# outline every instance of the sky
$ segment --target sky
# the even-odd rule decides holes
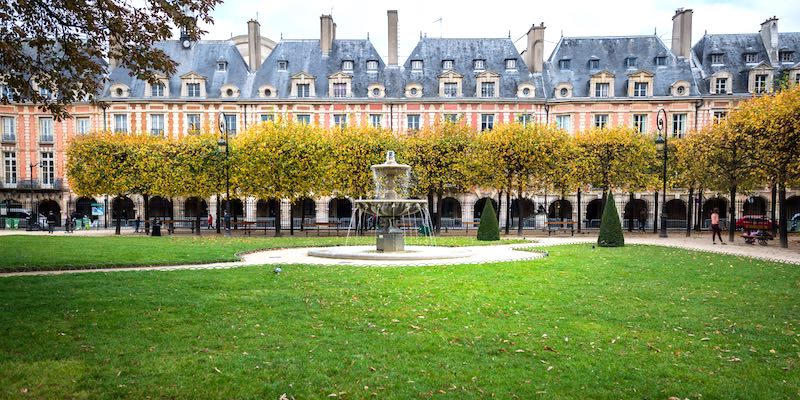
[[[567,0],[541,2],[508,0],[444,2],[413,0],[362,1],[344,0],[264,1],[226,0],[213,11],[214,25],[204,27],[208,31],[204,39],[224,39],[246,33],[248,19],[256,19],[261,23],[261,35],[277,42],[282,37],[286,39],[319,39],[319,15],[331,13],[337,25],[337,39],[363,39],[368,37],[384,60],[388,59],[387,30],[387,10],[394,9],[398,11],[399,58],[401,65],[411,52],[422,34],[431,37],[462,38],[498,38],[511,37],[520,51],[526,47],[525,36],[532,24],[545,23],[545,58],[549,56],[561,36],[594,36],[649,35],[656,33],[668,47],[671,41],[672,18],[677,8],[691,8],[693,12],[692,44],[696,43],[705,33],[757,33],[761,23],[773,15],[779,18],[779,32],[800,32],[800,8],[795,0],[770,0],[732,1],[710,0],[701,1],[647,0],[632,1],[610,0],[592,2]]]

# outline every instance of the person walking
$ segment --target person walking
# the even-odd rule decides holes
[[[135,220],[134,223],[135,230],[134,233],[139,233],[140,226],[141,222],[141,219],[139,215],[137,215]]]
[[[716,238],[719,237],[720,242],[723,246],[726,244],[721,237],[720,220],[719,212],[718,208],[714,208],[711,215],[712,242],[714,244],[716,244]]]
[[[207,225],[207,230],[209,230],[213,229],[213,217],[211,213],[208,214]]]
[[[54,228],[56,221],[53,211],[49,211],[47,217],[48,233],[51,234],[54,232]]]
[[[645,232],[645,228],[647,216],[647,212],[645,210],[641,210],[638,220],[639,224],[639,231],[641,232]]]

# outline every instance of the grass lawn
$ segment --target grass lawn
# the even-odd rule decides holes
[[[158,237],[136,236],[87,237],[75,236],[0,236],[0,272],[89,268],[101,268],[119,266],[138,266],[237,261],[236,253],[278,248],[316,246],[329,246],[349,244],[374,244],[374,237],[354,237],[349,239],[342,237],[283,237],[279,238],[258,236],[225,238],[216,235],[194,236],[168,236]],[[443,246],[462,246],[493,245],[499,243],[479,241],[472,237],[438,237],[435,244]],[[407,244],[428,244],[428,239],[423,237],[408,237]],[[505,240],[504,244],[524,242],[520,240]]]
[[[726,256],[645,246],[591,249],[588,245],[553,246],[547,259],[524,262],[442,267],[346,267],[283,266],[284,272],[276,276],[268,266],[220,270],[112,273],[0,278],[0,398],[220,398],[233,399],[324,398],[423,398],[666,399],[671,396],[694,399],[779,399],[800,397],[800,270],[797,266]]]

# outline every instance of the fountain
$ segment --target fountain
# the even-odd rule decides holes
[[[396,163],[394,151],[388,151],[385,163],[371,166],[375,188],[375,197],[371,199],[354,200],[350,230],[360,227],[365,216],[377,217],[376,244],[374,248],[366,246],[348,246],[336,248],[310,250],[307,255],[319,257],[345,259],[390,260],[423,260],[467,257],[471,254],[463,249],[445,248],[430,246],[405,246],[403,226],[399,223],[404,219],[419,214],[422,218],[422,230],[427,233],[432,232],[432,224],[426,200],[413,199],[407,198],[410,184],[410,166]]]

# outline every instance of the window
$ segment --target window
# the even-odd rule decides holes
[[[533,116],[530,114],[522,114],[517,116],[517,122],[526,127],[533,122]]]
[[[310,84],[297,84],[297,97],[306,98],[306,97],[310,97]]]
[[[568,95],[568,89],[566,88],[561,88],[559,92],[561,97],[567,97]]]
[[[787,62],[792,62],[793,60],[793,52],[791,51],[781,51],[783,52],[779,52],[779,58],[780,62],[784,63]]]
[[[127,115],[123,114],[115,114],[114,117],[114,132],[128,132],[127,117]]]
[[[445,70],[452,70],[454,67],[454,60],[443,60],[442,63],[442,69]]]
[[[597,128],[605,128],[608,124],[608,114],[597,114],[595,115],[594,116],[594,126]]]
[[[526,88],[528,87],[524,88],[523,87],[522,93],[524,96],[528,96],[532,93],[531,92],[530,88]]]
[[[39,88],[39,95],[46,99],[50,99],[51,97],[51,92],[49,89],[45,88]]]
[[[481,114],[481,131],[484,131],[493,129],[494,118],[494,114]]]
[[[230,88],[229,88],[227,89],[226,89],[225,93],[227,97],[232,97],[236,94],[235,93],[234,89]]]
[[[474,70],[484,70],[485,68],[485,60],[480,59],[476,59],[473,63],[474,67]]]
[[[634,85],[634,96],[637,97],[643,97],[647,96],[648,88],[648,83],[646,82],[635,82]]]
[[[482,82],[481,85],[481,97],[494,97],[495,95],[495,86],[494,82]]]
[[[79,135],[84,135],[88,133],[89,133],[90,127],[90,118],[88,117],[78,117],[80,118],[76,118],[76,133]]]
[[[444,97],[456,97],[457,95],[458,84],[456,83],[444,83]]]
[[[308,114],[299,114],[295,116],[298,123],[306,125],[310,124],[310,115]]]
[[[217,64],[217,71],[226,71],[227,69],[227,62],[223,61],[218,61]]]
[[[655,65],[658,66],[666,66],[666,56],[657,56],[659,57],[655,57]]]
[[[411,63],[411,67],[412,71],[418,71],[416,72],[422,71],[423,67],[423,61],[421,60],[412,60]]]
[[[684,95],[686,91],[686,87],[681,85],[676,88],[676,94],[680,95]]]
[[[237,115],[235,114],[224,114],[226,126],[226,128],[229,134],[236,134],[237,132]]]
[[[346,60],[342,61],[342,70],[345,71],[353,71],[354,67],[354,62],[351,60]]]
[[[16,156],[15,152],[4,152],[4,166],[5,184],[12,185],[17,183],[17,167]]]
[[[187,114],[187,129],[188,133],[199,133],[201,130],[201,114]]]
[[[39,120],[39,138],[40,142],[45,143],[51,143],[54,141],[53,132],[53,119],[49,117],[40,117]]]
[[[727,93],[727,83],[728,79],[726,78],[717,78],[716,81],[715,90],[717,94],[722,94]]]
[[[768,76],[764,74],[757,74],[756,76],[755,74],[754,91],[756,93],[765,93],[767,90],[767,80]]]
[[[687,114],[683,113],[677,114],[672,114],[672,136],[681,138],[685,135],[686,129]]]
[[[723,64],[724,62],[724,55],[722,54],[711,54],[711,63],[714,64]]]
[[[380,97],[381,95],[381,89],[377,87],[376,87],[372,89],[372,96],[375,97]]]
[[[420,129],[420,115],[418,114],[410,114],[408,115],[407,116],[407,129],[409,130],[413,130],[415,131]]]
[[[595,86],[595,97],[608,97],[609,95],[609,90],[610,84],[608,83],[597,83]]]
[[[717,124],[722,122],[723,121],[727,118],[727,111],[714,111],[713,114],[713,122]]]
[[[508,70],[512,70],[516,69],[516,59],[506,59],[505,62],[505,68]]]
[[[274,122],[274,115],[272,114],[261,114],[260,117],[261,122]]]
[[[341,98],[346,97],[347,93],[347,84],[345,83],[333,83],[333,97]],[[299,97],[299,93],[298,91],[298,95]]]
[[[444,114],[444,121],[454,123],[458,121],[458,114],[448,113],[449,114]]]
[[[589,70],[590,69],[599,69],[599,60],[597,59],[590,59],[588,63]]]
[[[200,83],[187,83],[187,96],[190,97],[200,97],[201,95],[200,87]]]
[[[52,185],[55,181],[55,175],[54,152],[41,152],[41,177],[43,185]]]
[[[562,70],[566,70],[570,69],[570,59],[561,59],[563,60],[559,60],[558,65],[559,69]]]
[[[288,61],[284,60],[278,60],[277,62],[277,66],[279,71],[286,71],[288,68]]]
[[[746,63],[756,63],[757,61],[757,54],[755,53],[745,53],[744,55],[744,59]]]
[[[15,117],[2,117],[2,142],[16,142],[15,121]]]
[[[638,60],[634,57],[629,57],[625,59],[625,66],[628,68],[636,68],[636,60]]]
[[[377,60],[368,60],[366,64],[367,71],[373,71],[373,72],[378,70],[379,64]]]
[[[345,114],[334,114],[334,126],[342,128],[345,128],[347,123],[347,115]]]
[[[164,96],[165,86],[163,83],[158,83],[151,86],[151,97],[162,97]]]
[[[409,90],[411,96],[417,96],[418,93],[418,89],[416,88],[411,88],[410,91]]]
[[[633,117],[633,124],[635,129],[640,133],[645,133],[647,130],[647,115],[645,114],[634,114]]]
[[[369,118],[370,120],[370,125],[374,127],[381,127],[382,117],[382,115],[378,114],[370,114]]]
[[[151,135],[156,136],[162,136],[164,133],[164,114],[150,114],[150,131]]]
[[[556,127],[565,131],[570,132],[571,130],[571,116],[569,115],[557,115],[556,118]]]

